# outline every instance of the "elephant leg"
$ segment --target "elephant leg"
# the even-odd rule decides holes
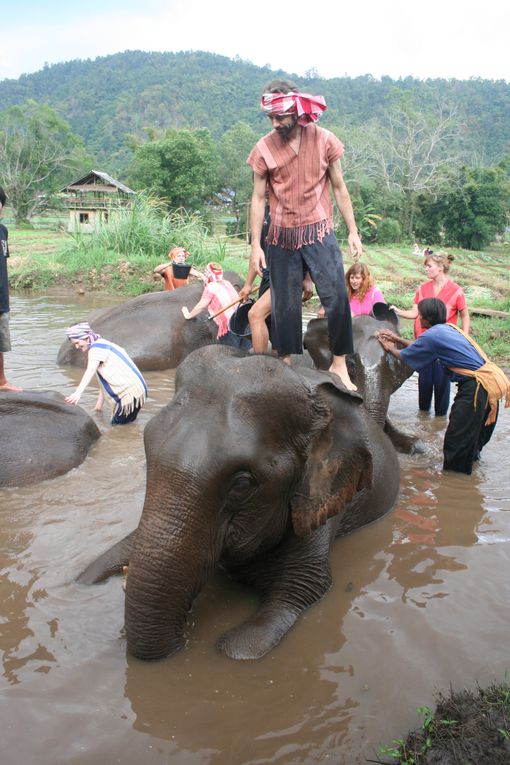
[[[406,454],[421,454],[425,452],[425,447],[423,443],[419,438],[407,435],[399,430],[386,418],[384,427],[384,431],[387,435],[395,448],[398,452]]]
[[[106,551],[94,561],[78,576],[77,581],[83,584],[95,584],[105,580],[111,576],[121,572],[123,566],[128,565],[134,542],[135,530]]]
[[[259,659],[274,648],[293,625],[303,611],[322,598],[331,586],[331,576],[328,557],[331,540],[331,529],[327,525],[304,539],[294,537],[280,547],[265,554],[246,566],[235,570],[235,577],[253,586],[262,596],[260,607],[254,615],[242,624],[221,636],[217,643],[217,649],[234,659]]]

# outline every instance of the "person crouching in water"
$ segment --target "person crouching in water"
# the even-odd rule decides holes
[[[189,311],[185,305],[181,309],[185,320],[194,318],[207,309],[210,317],[214,320],[218,327],[217,342],[221,344],[239,347],[239,338],[229,331],[229,322],[240,300],[238,293],[230,282],[224,279],[222,267],[218,263],[210,262],[204,270],[204,278],[205,286],[199,302]]]
[[[418,303],[418,315],[424,332],[414,342],[406,340],[387,329],[381,330],[378,334],[379,341],[385,350],[417,371],[437,360],[445,367],[447,373],[459,387],[452,406],[443,446],[444,461],[443,469],[468,474],[472,473],[473,463],[479,458],[482,448],[490,439],[496,423],[500,398],[505,400],[506,406],[510,406],[510,382],[502,370],[490,360],[474,340],[456,325],[446,322],[447,310],[443,301],[437,298],[425,298]],[[397,349],[396,344],[404,346],[402,350]]]
[[[75,392],[64,399],[67,403],[77,405],[84,391],[96,373],[100,383],[98,399],[93,411],[102,411],[105,391],[113,401],[113,413],[111,425],[127,424],[135,420],[147,397],[147,386],[139,369],[123,348],[110,341],[105,340],[92,330],[87,321],[66,328],[67,337],[76,349],[88,354],[87,368]]]

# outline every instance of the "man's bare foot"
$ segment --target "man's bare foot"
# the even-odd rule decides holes
[[[0,385],[0,391],[19,392],[23,390],[22,388],[14,385],[7,382],[3,383],[5,384]]]
[[[280,359],[282,361],[286,364],[290,366],[291,364],[291,356],[289,355],[285,355],[287,356],[281,356]]]
[[[328,371],[337,375],[340,379],[342,383],[347,390],[356,391],[357,387],[350,379],[345,359],[345,356],[333,356],[333,362]]]

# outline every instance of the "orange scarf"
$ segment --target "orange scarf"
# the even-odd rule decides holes
[[[480,384],[487,391],[490,410],[485,425],[493,424],[496,420],[498,409],[498,403],[500,399],[505,399],[505,407],[510,407],[510,381],[506,376],[502,369],[493,362],[489,360],[486,354],[474,340],[459,327],[453,324],[449,324],[465,337],[468,341],[477,351],[486,363],[477,370],[449,367],[451,371],[457,374],[475,378],[477,382],[477,386],[474,401],[474,406],[476,406],[478,391]]]

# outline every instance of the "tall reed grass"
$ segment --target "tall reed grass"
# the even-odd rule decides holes
[[[71,240],[58,252],[57,261],[65,265],[69,273],[101,268],[106,265],[117,263],[120,257],[136,266],[146,261],[148,267],[155,263],[164,261],[169,250],[176,245],[183,246],[191,253],[190,261],[199,267],[205,265],[211,256],[211,244],[208,240],[207,229],[200,215],[182,210],[168,211],[164,202],[147,194],[139,194],[131,207],[112,212],[108,221],[97,228],[94,232],[85,234],[79,233],[71,234]]]

